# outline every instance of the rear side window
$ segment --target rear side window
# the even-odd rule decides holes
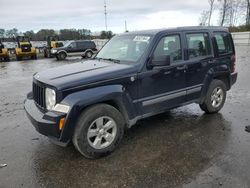
[[[186,34],[187,43],[188,47],[188,57],[189,59],[206,56],[211,55],[211,47],[209,39],[209,37],[208,33],[193,33],[189,34]]]
[[[217,46],[218,54],[221,55],[231,53],[233,52],[233,48],[232,43],[230,36],[230,34],[225,32],[215,32],[214,34]]]
[[[94,42],[90,42],[89,45],[90,48],[96,48],[96,46]]]
[[[80,43],[80,48],[87,48],[92,49],[96,47],[94,42],[88,41]]]

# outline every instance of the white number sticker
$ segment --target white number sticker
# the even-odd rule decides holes
[[[135,36],[135,38],[133,40],[137,42],[148,42],[150,38],[149,36]]]

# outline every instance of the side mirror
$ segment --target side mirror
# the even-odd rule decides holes
[[[69,49],[70,49],[73,47],[71,46],[66,47]]]
[[[155,56],[152,58],[151,65],[151,66],[155,67],[153,66],[169,66],[171,62],[171,57],[168,55],[164,55],[162,56]]]

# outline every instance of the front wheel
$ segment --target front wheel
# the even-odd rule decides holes
[[[74,133],[73,138],[73,142],[77,150],[83,155],[88,158],[98,158],[109,154],[116,149],[120,142],[123,136],[125,123],[123,117],[119,111],[115,108],[109,105],[105,104],[98,104],[87,109],[82,113],[77,123]]]
[[[56,56],[57,60],[65,60],[67,56],[67,54],[63,52],[61,52]]]
[[[224,82],[220,80],[213,80],[210,85],[204,102],[201,105],[200,103],[200,108],[204,111],[209,114],[216,113],[220,111],[224,105],[226,98],[226,87]]]

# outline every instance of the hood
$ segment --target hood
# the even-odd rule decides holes
[[[63,50],[67,49],[63,46],[61,47],[52,48],[55,50],[59,50],[57,51],[61,50]]]
[[[84,61],[77,63],[75,63],[54,68],[42,71],[34,75],[34,79],[35,79],[41,82],[55,87],[59,90],[69,89],[75,87],[82,86],[93,83],[106,80],[123,77],[136,72],[135,66],[123,64],[118,64],[110,62],[106,62],[97,60],[87,60],[89,61]]]

